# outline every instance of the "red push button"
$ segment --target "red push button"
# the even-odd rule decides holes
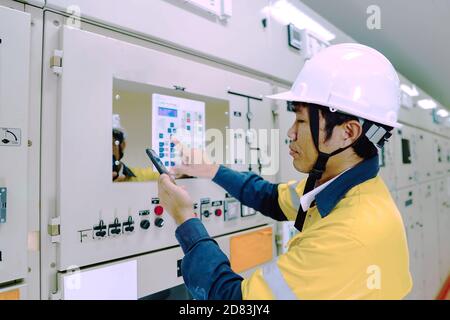
[[[222,214],[222,210],[220,209],[216,209],[215,212],[216,217],[217,216],[221,216]]]
[[[154,213],[159,216],[163,214],[164,210],[164,208],[163,207],[158,205],[158,207],[157,205],[154,209]]]

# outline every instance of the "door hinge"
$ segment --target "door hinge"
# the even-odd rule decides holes
[[[54,243],[59,243],[60,241],[60,221],[61,221],[60,217],[55,217],[57,218],[52,218],[50,223],[48,226],[48,233],[51,237],[51,242]]]
[[[63,51],[61,50],[54,50],[53,54],[50,58],[50,68],[52,69],[53,73],[57,75],[61,75],[63,70],[62,59],[63,61]]]

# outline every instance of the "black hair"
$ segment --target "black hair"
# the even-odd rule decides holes
[[[320,105],[308,103],[304,104],[304,106],[308,107],[314,107],[319,109],[322,115],[325,120],[325,129],[326,133],[325,140],[326,141],[331,138],[333,130],[335,126],[340,125],[348,121],[354,120],[359,121],[358,117],[338,112],[333,112],[327,107]],[[368,159],[373,157],[378,154],[378,150],[376,146],[363,134],[358,140],[352,147],[356,154],[360,157],[364,159]]]
[[[113,139],[116,141],[119,141],[120,145],[125,139],[124,133],[121,130],[115,129],[113,129],[112,132]]]

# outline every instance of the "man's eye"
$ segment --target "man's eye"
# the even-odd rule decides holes
[[[303,123],[306,121],[299,119],[297,119],[297,123]]]

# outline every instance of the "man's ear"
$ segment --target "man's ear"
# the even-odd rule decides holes
[[[362,127],[360,123],[356,120],[351,120],[342,124],[344,138],[342,147],[346,147],[351,144],[353,143],[361,136],[362,132]]]
[[[124,141],[120,144],[122,151],[123,152],[126,147],[126,141]]]

